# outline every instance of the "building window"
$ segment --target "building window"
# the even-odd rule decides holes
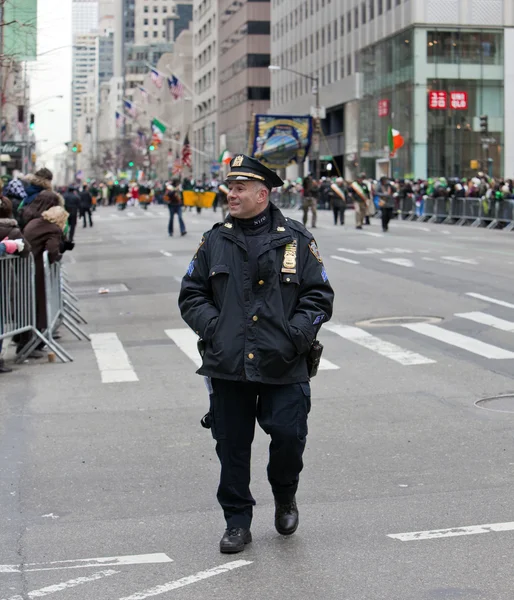
[[[331,77],[332,73],[331,70],[331,66],[330,64],[326,66],[327,74],[327,86],[329,83],[330,85],[332,81]]]
[[[382,15],[383,13],[383,0],[377,0],[377,7],[378,15]]]
[[[158,37],[158,32],[156,31],[153,32],[153,37],[156,38]]]
[[[347,57],[347,75],[350,76],[352,72],[352,66],[351,59],[351,55]]]
[[[357,29],[359,26],[359,12],[358,7],[355,7],[354,10],[354,29]]]
[[[322,28],[321,33],[321,47],[324,47],[325,45],[325,30],[326,29]]]
[[[333,63],[333,78],[335,82],[337,79],[337,61],[336,59]]]
[[[351,26],[351,11],[348,11],[347,16],[347,31],[350,32],[351,32],[352,27]]]
[[[327,27],[327,43],[330,44],[331,42],[331,37],[332,29],[330,25],[328,26]]]
[[[165,13],[167,13],[167,6],[163,6],[162,8],[162,12]]]
[[[270,21],[249,21],[247,24],[247,33],[250,35],[270,35]]]
[[[364,1],[361,6],[361,16],[362,24],[365,24],[366,22],[366,4]]]
[[[162,33],[162,37],[165,38],[167,37],[167,32],[164,30]]]
[[[144,13],[148,13],[149,12],[149,8],[148,6],[144,6]]]
[[[144,31],[144,37],[147,38],[148,36],[148,31]]]
[[[374,5],[375,0],[369,0],[369,19],[370,21],[374,19],[374,15],[375,13],[374,11],[375,7],[375,3]]]
[[[344,58],[341,58],[340,61],[340,77],[342,80],[345,76],[344,62]]]
[[[153,12],[156,13],[158,12],[158,7],[156,6],[154,6]]]
[[[144,20],[144,25],[148,25],[149,20],[146,18]]]
[[[344,24],[345,24],[344,20],[344,16],[341,16],[340,21],[340,33],[341,37],[344,36]]]
[[[159,19],[155,18],[153,20],[153,25],[156,25],[154,26],[158,25],[158,20]]]
[[[338,25],[337,21],[334,21],[333,28],[333,34],[334,40],[337,40],[338,36]]]
[[[392,6],[392,0],[386,0],[386,10],[391,10]]]
[[[313,53],[314,49],[313,43],[314,39],[314,37],[312,33],[310,36],[310,53]]]
[[[395,3],[396,7],[397,6],[401,4],[401,0],[396,0]]]

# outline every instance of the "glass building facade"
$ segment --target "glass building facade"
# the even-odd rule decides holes
[[[503,30],[486,29],[426,28],[412,28],[360,51],[359,68],[362,74],[362,97],[360,102],[359,147],[360,168],[371,175],[389,174],[396,178],[467,177],[481,170],[499,176],[503,174],[504,80]],[[398,130],[405,140],[404,146],[391,158],[388,145],[388,132],[390,127]]]

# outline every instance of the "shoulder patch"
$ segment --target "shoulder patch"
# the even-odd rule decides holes
[[[313,238],[309,244],[309,249],[314,256],[318,261],[318,262],[322,263],[323,261],[318,248],[315,240]]]
[[[205,242],[205,236],[202,236],[200,243],[196,250],[194,254],[195,259],[201,247]]]

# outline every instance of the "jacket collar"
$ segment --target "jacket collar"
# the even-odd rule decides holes
[[[288,224],[287,220],[279,209],[270,201],[270,218],[271,222],[270,241],[270,246],[274,247],[289,243],[294,237],[292,231]],[[225,236],[232,239],[241,245],[246,246],[244,233],[238,223],[238,220],[228,215],[221,227],[221,233]]]

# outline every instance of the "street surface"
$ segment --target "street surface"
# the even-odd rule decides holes
[[[392,221],[388,234],[382,234],[378,220],[361,232],[354,230],[353,212],[347,213],[347,226],[333,226],[331,212],[319,211],[315,234],[336,298],[334,317],[318,336],[325,347],[323,368],[312,382],[312,407],[305,463],[299,490],[300,528],[290,539],[279,536],[273,528],[273,500],[265,472],[268,438],[258,429],[254,446],[252,491],[257,501],[252,529],[254,542],[236,556],[221,555],[217,546],[225,525],[215,497],[219,468],[211,434],[199,425],[209,403],[203,379],[195,374],[196,340],[180,318],[177,302],[181,279],[204,232],[221,214],[185,212],[188,236],[167,238],[167,207],[153,206],[146,212],[135,206],[123,212],[101,207],[93,214],[94,229],[77,229],[77,247],[64,261],[93,341],[77,341],[65,330],[61,342],[76,360],[67,364],[33,361],[0,378],[0,600],[17,600],[44,597],[57,600],[143,600],[147,598],[191,600],[313,600],[511,600],[514,596],[514,454],[514,233]],[[480,399],[509,394],[513,396],[476,406]],[[368,320],[389,317],[401,320],[376,324]],[[300,220],[300,210],[286,213]]]

